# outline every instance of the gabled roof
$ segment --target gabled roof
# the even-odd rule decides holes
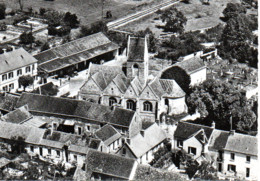
[[[209,127],[201,125],[185,122],[179,122],[175,131],[174,136],[176,138],[183,140],[185,140],[191,137],[196,135],[196,133],[201,132],[199,131],[204,130],[205,134],[206,138],[207,136],[208,141],[211,136],[214,129],[214,128]]]
[[[58,94],[56,92],[57,86],[52,83],[54,82],[49,82],[45,84],[38,87],[31,92],[32,93],[44,95],[54,95]]]
[[[22,48],[21,48],[8,52],[5,53],[0,55],[0,74],[14,70],[37,62],[37,60],[30,54]]]
[[[210,141],[209,148],[217,150],[226,150],[231,152],[235,152],[244,154],[257,156],[258,154],[258,144],[257,146],[258,141],[257,137],[243,134],[238,133],[234,133],[234,135],[226,131],[220,130],[214,130],[213,133],[212,138]]]
[[[19,98],[20,97],[9,94],[1,94],[0,92],[0,110],[3,110],[8,112],[14,110],[14,108]]]
[[[159,97],[165,96],[166,97],[175,98],[184,97],[185,95],[185,93],[176,82],[175,80],[165,79],[160,79],[157,77],[155,77],[149,84],[149,85],[155,94]]]
[[[184,60],[173,65],[174,66],[178,66],[183,69],[189,74],[190,74],[199,70],[206,67],[203,61],[200,57],[192,57],[192,58],[185,60]]]
[[[128,47],[129,45],[128,49],[129,53],[128,51],[128,57],[127,61],[132,62],[130,61],[138,62],[142,62],[144,61],[145,47],[145,38],[135,37],[131,37],[129,38]]]
[[[118,74],[113,80],[113,81],[122,93],[126,93],[125,92],[129,86],[131,82],[131,79],[126,78],[126,76],[121,74]]]
[[[18,124],[23,122],[33,117],[32,116],[29,112],[27,106],[23,106],[1,117],[2,120],[4,121]]]
[[[47,72],[52,72],[72,65],[76,64],[80,62],[85,61],[90,59],[108,52],[110,52],[119,48],[116,44],[110,41],[102,32],[94,34],[75,40],[70,42],[62,45],[45,51],[38,54],[34,56],[39,62],[39,68]]]
[[[121,136],[121,134],[112,126],[107,124],[107,125],[104,126],[95,132],[95,135],[100,139],[107,145],[109,145],[120,138]]]
[[[133,118],[135,115],[134,111],[127,110],[119,108],[112,109],[112,107],[89,102],[80,100],[62,98],[35,94],[27,93],[23,93],[17,103],[16,108],[27,104],[30,112],[33,114],[35,112],[39,112],[43,114],[59,115],[68,116],[72,118],[79,118],[88,120],[92,120],[100,122],[104,122],[120,126],[129,127]]]
[[[142,91],[142,86],[137,76],[132,80],[131,85],[135,92],[138,97]]]
[[[98,173],[104,175],[111,176],[118,179],[130,179],[130,177],[136,163],[134,159],[127,158],[111,154],[95,151],[90,149],[86,157],[86,167],[87,167],[86,171],[91,175],[91,173]]]
[[[164,141],[167,137],[165,132],[155,123],[154,124],[150,126],[144,130],[144,135],[143,135],[140,133],[130,139],[130,144],[126,143],[131,150],[138,159],[140,157],[153,148]]]

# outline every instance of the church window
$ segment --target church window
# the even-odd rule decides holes
[[[139,74],[139,66],[136,64],[134,64],[132,70],[133,70],[132,75],[133,73],[133,77],[136,76],[140,75]]]
[[[152,112],[153,111],[153,107],[151,102],[147,101],[143,103],[143,110],[146,111]]]
[[[113,104],[117,103],[117,101],[114,97],[110,97],[109,100],[109,106],[113,106]]]
[[[136,110],[136,106],[134,101],[132,100],[127,100],[126,105],[127,103],[127,109],[130,109],[134,111]]]

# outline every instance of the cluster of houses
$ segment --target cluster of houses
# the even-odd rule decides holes
[[[125,63],[120,66],[113,66],[103,65],[102,62],[111,60],[118,56],[118,46],[112,42],[102,33],[97,33],[45,51],[33,56],[21,48],[0,55],[0,90],[4,92],[0,94],[0,142],[9,146],[15,141],[23,142],[24,150],[32,156],[38,156],[44,160],[50,160],[55,163],[64,162],[78,165],[75,174],[75,179],[85,180],[90,178],[105,179],[114,179],[133,180],[138,165],[148,165],[154,158],[154,154],[167,143],[171,142],[173,150],[184,150],[199,162],[203,160],[210,160],[218,170],[220,179],[230,176],[235,176],[242,179],[255,179],[257,175],[257,137],[236,133],[232,130],[229,132],[216,129],[213,122],[212,128],[182,121],[176,121],[171,135],[167,134],[158,121],[165,115],[173,116],[187,113],[187,107],[185,101],[185,92],[175,80],[151,76],[149,72],[149,58],[147,42],[146,38],[134,37],[129,36]],[[18,78],[23,75],[32,75],[36,80],[38,76],[45,81],[48,76],[58,75],[62,76],[72,72],[82,70],[88,68],[84,84],[79,90],[77,99],[64,98],[24,92],[20,95],[8,93],[19,88]],[[174,65],[183,69],[191,77],[191,85],[198,84],[206,80],[207,69],[200,55],[194,55]],[[208,56],[216,56],[214,52]]]

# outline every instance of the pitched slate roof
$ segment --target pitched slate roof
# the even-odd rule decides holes
[[[21,48],[8,52],[5,53],[0,55],[0,74],[23,67],[24,67],[31,64],[36,63],[37,61],[35,58],[22,48]]]
[[[139,77],[135,77],[131,82],[131,85],[137,95],[141,95],[140,94],[142,90],[142,86],[138,78]]]
[[[144,136],[140,133],[130,139],[130,144],[126,143],[131,150],[138,159],[140,157],[150,150],[162,142],[167,138],[166,134],[155,122],[154,124],[150,126],[144,130]]]
[[[0,94],[0,110],[3,110],[8,112],[14,110],[14,108],[19,98],[20,97],[9,94]]]
[[[128,49],[129,53],[128,51],[128,57],[127,61],[132,62],[130,61],[138,62],[142,62],[144,61],[145,47],[145,38],[135,37],[131,37],[129,38],[128,47],[129,45]]]
[[[209,127],[201,125],[185,122],[179,122],[176,129],[175,134],[174,132],[174,137],[180,139],[185,140],[191,137],[197,133],[202,130],[204,130],[206,138],[209,139],[213,132],[214,128]]]
[[[185,95],[185,93],[176,82],[175,80],[165,79],[160,79],[157,77],[155,77],[154,80],[149,83],[149,85],[155,94],[159,97],[165,96],[166,97],[175,98],[184,97]]]
[[[121,134],[112,126],[107,124],[107,125],[104,126],[95,132],[95,135],[100,139],[107,145],[109,145],[120,138],[121,136]]]
[[[42,129],[34,127],[26,126],[19,124],[15,124],[7,122],[0,121],[0,138],[8,139],[12,139],[14,137],[22,137],[26,143],[30,143],[32,144],[45,146],[62,149],[64,145],[68,145],[68,150],[79,153],[86,154],[89,148],[96,149],[99,147],[101,140],[93,138],[84,138],[81,136],[76,135],[67,133],[54,131],[53,134],[47,133],[51,130]]]
[[[57,86],[52,83],[53,82],[49,82],[45,84],[40,86],[40,87],[37,88],[32,91],[31,93],[39,94],[41,93],[43,95],[55,95],[54,93],[56,92]]]
[[[119,48],[116,44],[110,41],[102,32],[94,34],[75,40],[70,42],[62,45],[45,51],[38,54],[34,56],[39,62],[39,68],[47,72],[51,72],[70,66],[78,63],[84,61],[88,60],[102,54],[115,50]]]
[[[135,115],[134,111],[127,110],[119,108],[112,109],[112,107],[89,102],[85,101],[55,97],[41,95],[28,93],[23,93],[17,103],[16,108],[27,104],[30,112],[40,112],[44,114],[61,115],[77,118],[83,118],[81,119],[91,120],[108,123],[120,126],[129,127],[133,118]]]
[[[181,62],[179,62],[173,65],[174,66],[178,66],[183,69],[189,74],[190,74],[199,70],[205,67],[205,65],[203,61],[200,57],[192,57],[192,58],[185,60],[184,60]]]
[[[23,106],[1,117],[2,120],[4,121],[18,124],[23,122],[33,117],[32,116],[29,112],[27,106]]]
[[[90,149],[86,157],[86,167],[87,167],[86,171],[90,174],[94,172],[95,173],[99,173],[105,175],[111,176],[120,179],[129,179],[134,168],[135,164],[135,160],[133,159],[123,157],[111,154],[95,151]]]
[[[214,130],[213,133],[212,138],[210,141],[209,148],[217,150],[228,150],[226,151],[236,152],[244,154],[257,156],[258,154],[258,147],[257,143],[258,143],[257,137],[243,134],[238,133],[234,133],[234,135],[233,135],[226,131],[220,130]]]
[[[125,77],[127,76],[120,74],[118,74],[113,80],[113,81],[122,93],[126,93],[125,92],[129,86],[131,82],[131,79]]]

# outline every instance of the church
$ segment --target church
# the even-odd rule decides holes
[[[165,114],[170,115],[178,115],[187,112],[187,107],[185,101],[185,93],[177,83],[175,80],[165,79],[161,79],[158,77],[149,76],[149,58],[147,41],[147,37],[142,38],[129,36],[126,55],[127,55],[127,62],[121,66],[110,66],[95,64],[91,64],[88,70],[87,79],[81,88],[78,94],[79,99],[110,106],[115,106],[136,111],[142,120],[147,121],[151,121],[160,120],[161,116]]]

